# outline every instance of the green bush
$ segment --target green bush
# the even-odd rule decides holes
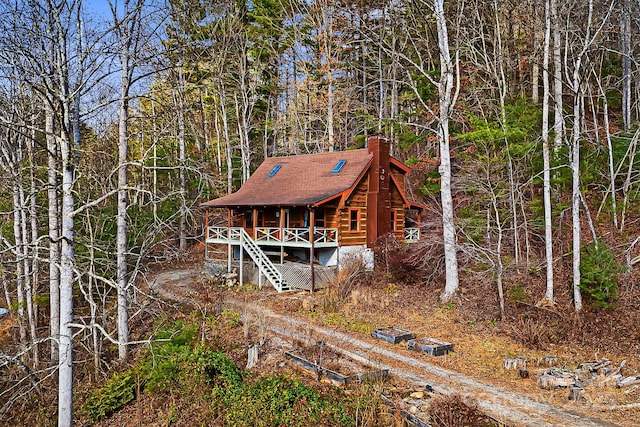
[[[166,341],[157,342],[152,345],[149,353],[140,364],[123,372],[114,374],[105,386],[91,393],[83,407],[92,423],[106,418],[135,399],[136,379],[148,390],[153,391],[163,389],[173,381],[182,371],[180,361],[185,358],[184,354],[189,354],[192,350],[186,345],[192,342],[197,329],[194,325],[184,325],[179,321],[171,330],[161,331],[156,337],[170,339]]]
[[[134,400],[136,383],[135,378],[135,374],[132,370],[128,370],[122,373],[116,373],[106,385],[92,394],[85,403],[84,408],[92,424],[106,418],[130,402]]]
[[[511,288],[510,291],[510,295],[511,301],[515,303],[519,303],[523,302],[527,299],[528,295],[523,285],[522,284],[518,284]]]
[[[209,410],[223,417],[227,426],[331,426],[335,425],[348,426],[353,425],[353,421],[347,413],[345,397],[340,391],[322,394],[297,380],[284,376],[252,377],[240,370],[228,356],[207,344],[199,343],[195,340],[194,325],[177,322],[155,336],[169,340],[154,342],[140,363],[123,373],[116,373],[106,386],[93,392],[86,402],[83,408],[91,423],[105,419],[135,399],[137,386],[148,393],[166,392],[173,393],[177,391],[201,402],[210,401]]]
[[[617,299],[617,293],[618,275],[621,270],[620,264],[616,261],[612,252],[604,243],[597,244],[593,242],[583,248],[580,267],[581,277],[580,288],[582,292],[595,307],[600,308],[606,308],[611,306]]]
[[[225,426],[245,426],[249,425],[258,426],[332,426],[336,425],[345,426],[353,425],[353,421],[346,415],[342,402],[338,399],[323,396],[312,388],[305,385],[299,381],[285,376],[266,376],[249,382],[233,393],[225,393],[224,399]]]

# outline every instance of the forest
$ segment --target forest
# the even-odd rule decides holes
[[[393,156],[412,167],[409,193],[426,206],[424,239],[412,249],[380,250],[387,286],[405,286],[413,292],[437,296],[438,306],[451,307],[472,300],[493,323],[533,327],[518,311],[561,313],[566,322],[561,339],[582,341],[588,326],[610,338],[638,369],[640,337],[631,325],[640,319],[640,291],[634,271],[640,258],[638,126],[639,105],[640,0],[351,0],[105,0],[0,0],[0,278],[7,315],[0,317],[0,422],[69,426],[87,416],[76,400],[80,382],[109,378],[150,346],[155,332],[145,328],[167,315],[147,308],[149,281],[154,269],[169,269],[202,254],[203,220],[198,204],[236,191],[267,157],[364,148],[369,135],[388,137]],[[550,323],[541,322],[536,333],[553,342]],[[57,402],[37,411],[46,394]],[[627,327],[611,333],[603,324]]]

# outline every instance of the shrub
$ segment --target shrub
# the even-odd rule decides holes
[[[475,401],[456,394],[434,399],[431,404],[429,409],[429,413],[431,424],[435,427],[466,426],[475,427],[494,425],[487,417],[480,412]]]
[[[621,266],[615,259],[610,249],[603,243],[597,243],[593,242],[583,248],[580,268],[581,276],[580,289],[590,302],[597,308],[609,308],[617,299],[617,289],[618,275],[621,270]]]
[[[346,415],[342,403],[337,399],[326,397],[297,380],[284,376],[265,376],[249,382],[232,393],[226,393],[224,398],[225,408],[225,425],[232,426],[245,426],[249,425],[260,426],[318,426],[322,425],[331,426],[337,425],[348,426],[353,424],[352,420]]]
[[[135,373],[131,370],[121,373],[117,373],[110,379],[106,385],[95,392],[87,399],[84,408],[92,424],[105,418],[135,399]]]
[[[530,348],[537,349],[544,349],[551,340],[551,335],[550,326],[544,321],[537,319],[524,316],[519,318],[518,325],[512,326],[516,341]]]
[[[527,299],[528,295],[523,285],[522,284],[518,284],[516,285],[510,289],[510,297],[511,301],[515,303],[519,303],[523,302]]]

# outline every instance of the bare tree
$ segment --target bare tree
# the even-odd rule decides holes
[[[128,322],[129,318],[128,276],[127,257],[128,253],[127,242],[127,236],[128,179],[127,175],[128,163],[128,127],[130,94],[135,68],[134,56],[140,42],[141,13],[144,2],[140,0],[136,0],[132,3],[128,0],[124,0],[121,13],[116,3],[109,2],[113,19],[113,26],[117,41],[120,66],[120,86],[118,132],[118,189],[117,238],[117,264],[116,269],[118,320],[117,319],[119,356],[122,361],[127,357],[129,334]]]
[[[580,187],[580,146],[584,111],[583,107],[584,81],[585,72],[583,68],[585,62],[589,60],[588,53],[596,38],[609,18],[613,3],[605,11],[597,28],[592,34],[593,16],[593,0],[589,0],[587,6],[584,33],[573,58],[572,68],[567,70],[571,77],[571,88],[573,96],[573,123],[570,152],[570,164],[572,175],[572,233],[573,239],[572,243],[573,255],[573,286],[574,306],[576,311],[580,311],[582,307],[582,297],[580,288],[581,274],[581,247],[582,243],[581,232],[580,209],[582,198]],[[569,50],[575,46],[566,46]]]
[[[454,92],[457,88],[454,84],[454,63],[451,57],[446,19],[444,11],[444,0],[433,0],[433,11],[435,15],[440,56],[440,81],[438,85],[439,107],[439,120],[438,133],[440,148],[440,165],[439,170],[441,177],[441,199],[443,214],[443,237],[445,254],[446,276],[445,288],[442,297],[443,302],[449,301],[455,294],[459,286],[457,256],[457,248],[451,187],[451,161],[449,141],[449,119],[455,100]]]
[[[545,8],[543,62],[542,70],[543,94],[542,115],[543,187],[545,230],[546,288],[545,296],[541,303],[545,305],[550,304],[554,304],[554,286],[552,224],[551,187],[550,171],[551,167],[550,158],[549,135],[550,90],[549,77],[549,65],[551,29],[551,21],[550,0],[545,0]]]

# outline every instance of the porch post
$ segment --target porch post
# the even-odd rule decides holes
[[[252,212],[253,232],[253,239],[256,240],[257,238],[257,228],[258,226],[257,221],[258,217],[257,213],[257,209],[255,207],[253,209],[252,207]]]
[[[231,242],[231,228],[233,224],[232,223],[232,214],[233,210],[232,209],[228,209],[227,222],[228,225],[227,230],[228,252],[227,261],[227,273],[231,273],[232,269],[232,254],[233,248]]]
[[[309,218],[310,223],[309,228],[309,238],[311,246],[310,249],[310,260],[311,282],[311,293],[315,292],[315,274],[314,270],[315,234],[315,211],[311,208],[309,208],[310,213]]]
[[[209,222],[208,209],[205,209],[205,222],[204,220],[205,226],[204,234],[205,240],[205,244],[204,242],[205,248],[205,260],[208,260],[208,246],[209,226]]]
[[[243,238],[241,235],[240,239],[240,243],[239,247],[240,255],[239,274],[239,278],[240,286],[243,286],[243,253],[244,251],[242,242]]]
[[[279,235],[279,239],[281,243],[280,246],[280,264],[284,264],[284,227],[285,223],[284,214],[285,210],[281,206],[280,210],[279,227],[280,228]]]

